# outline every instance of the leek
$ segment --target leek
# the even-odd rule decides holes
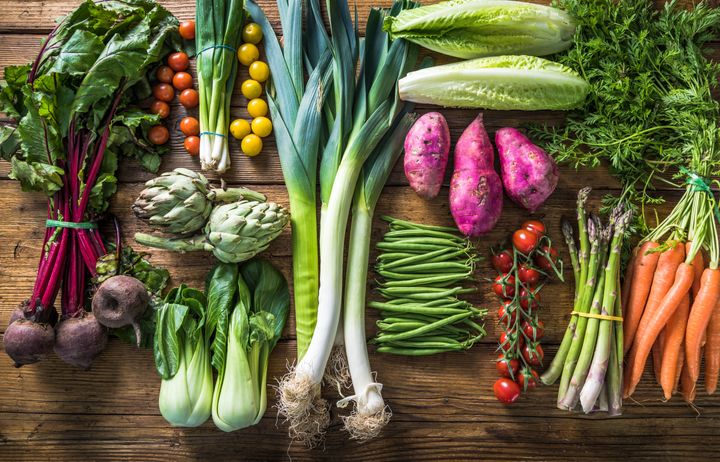
[[[254,1],[249,0],[246,6],[254,21],[261,26],[264,36],[265,50],[272,77],[267,94],[283,174],[289,196],[291,215],[294,297],[298,358],[303,358],[315,327],[317,313],[319,276],[318,236],[316,211],[318,154],[323,121],[322,107],[332,73],[330,55],[326,43],[321,34],[325,32],[315,24],[308,24],[306,34],[302,34],[303,0],[278,0],[285,46],[281,48],[277,36],[262,10]],[[309,80],[305,83],[303,77],[303,37],[307,39],[307,54],[310,58]]]
[[[340,137],[338,148],[342,152],[332,183],[321,225],[320,258],[320,285],[317,323],[307,352],[294,369],[280,382],[280,412],[289,420],[291,436],[311,447],[320,444],[329,421],[326,402],[320,397],[320,386],[338,328],[341,311],[343,283],[343,260],[345,233],[354,191],[365,162],[400,115],[401,105],[397,96],[397,81],[416,63],[417,48],[400,39],[392,42],[382,30],[383,12],[376,9],[370,11],[366,28],[366,36],[360,62],[355,58],[351,44],[357,40],[357,33],[351,22],[347,3],[327,0],[327,9],[333,38],[332,49],[335,90],[335,95],[347,95],[353,79],[344,79],[337,69],[345,69],[347,59],[351,56],[352,68],[362,69],[352,101],[352,109],[347,111],[353,118],[343,117],[339,131],[335,134]],[[411,4],[396,0],[390,14],[396,14]],[[347,137],[341,136],[348,125],[352,127]]]
[[[196,27],[197,71],[200,106],[199,110],[201,138],[199,156],[203,170],[213,170],[223,173],[230,167],[228,136],[231,97],[234,88],[238,65],[235,51],[240,45],[242,28],[245,20],[244,0],[196,0]]]
[[[353,201],[347,268],[347,285],[345,293],[344,331],[346,353],[354,390],[354,395],[344,398],[337,405],[343,407],[350,401],[356,401],[355,410],[348,416],[343,418],[344,426],[353,439],[366,440],[377,436],[390,419],[391,414],[385,405],[381,394],[382,384],[376,381],[370,368],[365,335],[365,311],[367,272],[373,213],[383,188],[393,167],[403,151],[404,138],[413,121],[411,115],[405,115],[396,125],[364,165],[361,179],[358,183]]]

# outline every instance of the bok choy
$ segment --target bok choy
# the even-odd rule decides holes
[[[399,15],[385,18],[385,28],[393,38],[403,38],[429,49],[447,55],[466,59],[502,55],[524,54],[538,56],[553,54],[567,49],[572,43],[575,27],[572,17],[563,11],[549,6],[517,1],[499,0],[453,0],[402,11]]]

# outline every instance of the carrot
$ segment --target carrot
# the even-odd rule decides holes
[[[678,355],[678,359],[674,384],[673,392],[678,391],[679,384],[682,372],[684,368],[684,348],[681,348]],[[689,313],[689,305],[688,307],[688,315]]]
[[[690,376],[687,365],[687,361],[686,360],[682,369],[681,378],[681,383],[680,387],[682,395],[686,402],[690,403],[694,402],[696,395],[696,385]]]
[[[621,292],[621,306],[624,310],[626,306],[627,307],[629,299],[630,291],[633,282],[634,274],[635,267],[638,259],[639,248],[635,247],[632,256],[627,265],[625,275],[623,281]]]
[[[691,265],[683,262],[677,266],[673,283],[668,291],[656,306],[648,305],[637,331],[635,344],[632,348],[636,350],[633,356],[633,362],[626,371],[624,392],[626,397],[631,395],[640,380],[647,358],[654,343],[663,327],[667,324],[668,319],[673,315],[683,298],[689,291],[692,285],[694,271]],[[654,278],[669,278],[667,274],[668,265],[659,265]]]
[[[718,376],[720,372],[720,300],[718,300],[708,325],[707,332],[707,341],[704,352],[705,358],[705,383],[707,394],[713,394],[716,390],[718,382]]]
[[[693,260],[692,264],[695,270],[694,279],[692,289],[693,301],[696,296],[700,288],[701,279],[703,271],[705,268],[705,262],[703,256],[702,251],[698,251]],[[686,244],[686,256],[690,251],[692,242],[688,241]]]
[[[685,339],[686,361],[691,379],[696,382],[699,376],[700,371],[701,345],[703,335],[706,330],[707,326],[720,297],[720,269],[716,268],[708,268],[703,271],[700,289],[693,303],[691,308],[687,326]]]
[[[646,242],[637,250],[637,257],[633,265],[632,279],[632,283],[627,291],[627,301],[623,303],[622,308],[624,320],[623,323],[623,346],[624,353],[627,353],[631,346],[642,316],[651,287],[653,281],[653,277],[658,261],[660,254],[656,252],[648,254],[647,252],[660,246],[657,242]]]
[[[679,372],[678,365],[683,351],[685,331],[690,307],[689,293],[682,300],[676,311],[668,321],[667,325],[664,330],[665,335],[662,359],[660,384],[663,390],[664,396],[666,400],[670,399],[675,388]]]
[[[652,355],[653,367],[653,371],[658,385],[661,385],[661,376],[662,362],[664,347],[664,340],[665,332],[666,328],[663,329],[658,336],[651,350]]]

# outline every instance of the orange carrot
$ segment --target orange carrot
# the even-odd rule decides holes
[[[648,305],[637,331],[635,344],[632,348],[636,350],[633,356],[633,362],[625,375],[625,385],[624,389],[625,397],[630,396],[634,391],[640,379],[652,346],[662,329],[667,323],[668,319],[673,315],[682,300],[691,288],[692,284],[694,271],[691,265],[682,262],[677,267],[672,285],[657,306]],[[658,265],[655,278],[668,278],[665,273],[667,266]]]
[[[668,321],[667,325],[664,330],[665,335],[661,369],[662,373],[660,382],[666,401],[671,398],[673,390],[675,389],[679,371],[678,366],[683,349],[685,332],[690,306],[690,299],[688,293],[682,300],[676,311]]]
[[[690,403],[694,402],[696,395],[696,385],[690,376],[687,365],[687,360],[686,360],[682,369],[680,390],[686,402]]]
[[[658,336],[651,350],[652,355],[653,369],[657,384],[661,386],[661,376],[662,362],[664,347],[664,340],[665,332],[666,328],[663,329]]]
[[[693,259],[692,264],[695,270],[694,280],[693,282],[692,289],[693,301],[697,294],[700,288],[701,279],[703,271],[705,268],[705,263],[703,258],[703,254],[701,250],[699,250]],[[692,242],[688,241],[686,244],[686,255],[689,255],[691,247]]]
[[[682,372],[684,369],[684,348],[681,348],[678,355],[678,359],[675,379],[673,391],[674,392],[678,391],[679,384]],[[688,315],[689,313],[689,305],[688,307]]]
[[[639,248],[635,247],[631,258],[628,262],[624,278],[621,291],[621,306],[623,310],[627,307],[631,288],[633,282],[635,266],[636,266],[638,258]]]
[[[718,376],[720,372],[720,300],[718,300],[708,325],[707,332],[707,341],[704,352],[705,360],[705,383],[707,394],[713,394],[716,390],[718,382]]]
[[[622,310],[624,319],[623,324],[623,335],[624,353],[627,353],[631,346],[643,313],[653,280],[653,275],[657,265],[660,254],[658,252],[647,254],[648,251],[656,248],[660,245],[656,242],[646,242],[637,250],[637,257],[633,265],[632,283],[627,291],[627,300],[622,306]]]
[[[720,269],[716,268],[707,268],[703,272],[700,289],[692,305],[689,316],[685,339],[686,361],[691,379],[696,382],[699,376],[700,371],[701,345],[703,335],[706,330],[707,326],[720,297]]]

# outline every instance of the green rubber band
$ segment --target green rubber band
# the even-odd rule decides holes
[[[60,220],[55,220],[48,219],[46,222],[46,227],[51,228],[60,228],[83,229],[93,229],[97,228],[97,224],[92,222],[68,222]]]
[[[686,183],[692,187],[694,191],[704,192],[714,198],[713,192],[710,186],[711,183],[709,179],[703,177],[691,171],[684,167],[680,167],[679,171],[687,176]],[[715,207],[713,208],[713,212],[717,220],[720,221],[720,206],[716,203]]]
[[[199,55],[207,51],[213,49],[224,49],[234,52],[232,53],[236,53],[238,51],[236,49],[228,45],[223,44],[219,45],[211,45],[207,47],[206,47],[196,54]]]

